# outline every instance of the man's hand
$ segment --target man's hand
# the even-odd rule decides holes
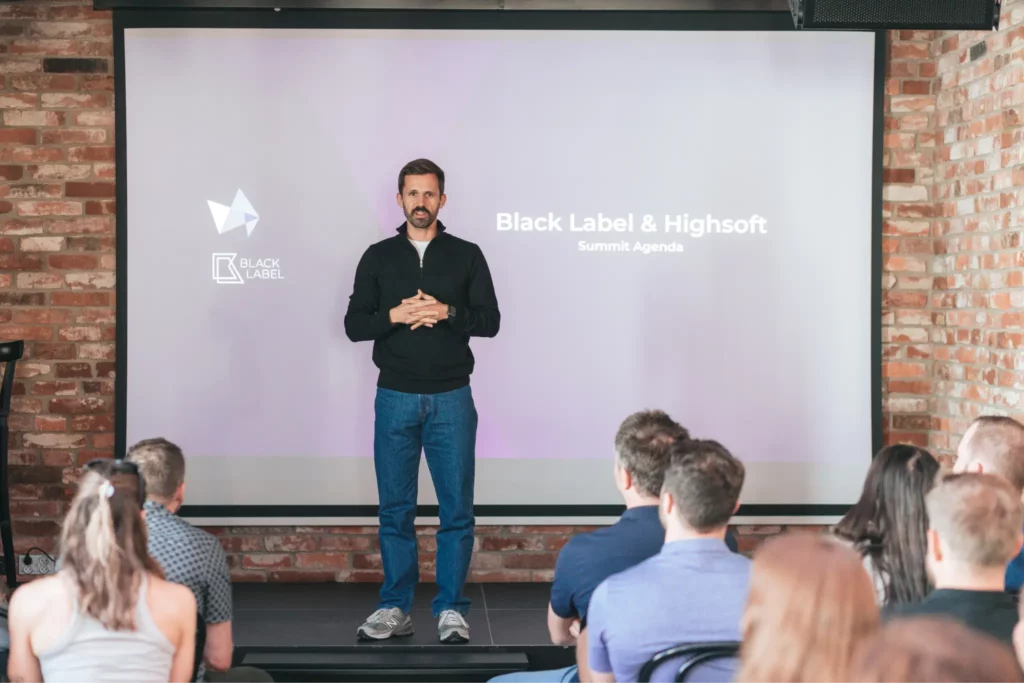
[[[578,639],[580,634],[581,628],[580,620],[578,618],[574,618],[571,622],[569,629],[569,633],[573,638]]]
[[[432,327],[440,320],[447,318],[448,312],[447,305],[440,303],[433,297],[418,290],[416,296],[403,300],[401,304],[390,311],[391,322],[398,324],[409,324],[413,330],[422,326]]]

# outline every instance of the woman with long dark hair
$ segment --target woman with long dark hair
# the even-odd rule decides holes
[[[876,455],[869,469],[860,499],[838,524],[834,533],[853,544],[861,555],[874,581],[879,604],[884,606],[921,601],[928,593],[930,586],[925,565],[928,522],[924,501],[925,496],[932,487],[941,468],[940,463],[926,450],[908,444],[885,447]]]
[[[12,596],[9,613],[11,641],[8,670],[12,681],[99,681],[132,683],[189,681],[193,668],[197,611],[195,598],[189,588],[164,581],[159,565],[148,555],[146,529],[141,510],[145,485],[133,463],[106,461],[89,466],[82,474],[77,494],[64,521],[61,537],[61,571],[21,587]]]

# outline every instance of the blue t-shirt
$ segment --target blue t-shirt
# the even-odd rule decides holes
[[[631,567],[657,554],[664,543],[664,530],[659,519],[657,505],[628,508],[618,521],[607,527],[573,537],[563,548],[557,560],[550,599],[552,609],[556,615],[566,619],[577,617],[585,621],[591,596],[595,589],[608,577]]]
[[[563,548],[557,560],[550,599],[552,609],[556,615],[565,619],[579,618],[585,626],[589,603],[593,592],[608,577],[630,568],[660,552],[664,542],[664,530],[659,520],[657,504],[627,509],[617,522],[607,527],[573,537]],[[738,548],[735,539],[730,531],[725,542],[734,551]]]
[[[1005,587],[1006,591],[1016,593],[1021,591],[1022,586],[1024,586],[1024,549],[1021,553],[1010,562],[1007,567],[1005,577]]]
[[[594,672],[613,673],[616,681],[635,681],[642,665],[657,652],[680,643],[740,640],[740,623],[748,592],[751,560],[730,550],[722,541],[713,538],[667,542],[659,554],[603,582],[591,597],[588,619],[588,664]],[[731,681],[735,671],[735,660],[717,660],[704,665],[703,676],[711,680]],[[677,667],[666,666],[655,672],[654,680],[673,680]]]

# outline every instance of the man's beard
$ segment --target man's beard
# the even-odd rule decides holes
[[[407,220],[411,226],[420,229],[428,228],[434,221],[436,216],[424,207],[416,207],[411,211],[406,213]],[[419,214],[416,213],[418,210],[424,212]]]

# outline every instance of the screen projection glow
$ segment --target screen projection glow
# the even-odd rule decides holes
[[[777,32],[698,32],[176,29],[125,29],[127,195],[126,352],[127,440],[163,435],[181,444],[188,457],[189,504],[312,505],[376,504],[372,449],[374,368],[369,344],[348,342],[342,324],[356,264],[369,243],[391,236],[403,218],[395,202],[397,172],[410,159],[428,156],[446,169],[448,202],[440,216],[453,234],[480,244],[491,269],[503,318],[499,336],[471,341],[478,365],[471,382],[479,413],[477,504],[619,504],[611,475],[614,432],[625,415],[642,408],[663,408],[701,438],[717,438],[748,465],[743,503],[835,504],[855,501],[871,453],[871,339],[873,34]],[[421,468],[420,502],[435,503],[425,466]]]

